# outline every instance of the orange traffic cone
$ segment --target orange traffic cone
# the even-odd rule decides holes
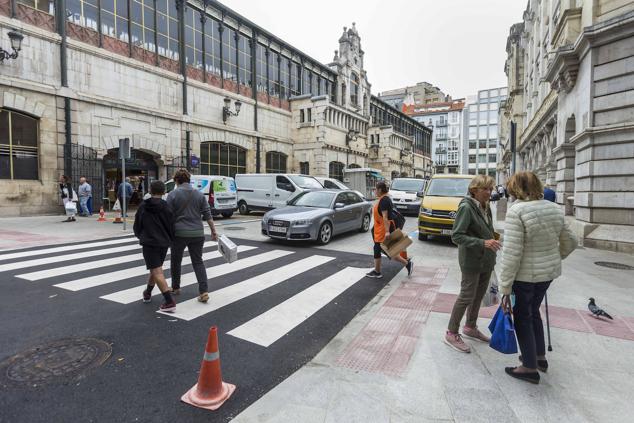
[[[113,223],[117,224],[118,223],[123,223],[122,217],[121,216],[121,212],[120,210],[116,210],[115,214],[115,218],[113,222]]]
[[[106,222],[105,213],[102,205],[100,208],[98,222]]]
[[[218,409],[232,394],[235,390],[236,386],[222,381],[217,334],[217,327],[213,325],[210,329],[198,381],[199,382],[181,397],[181,401],[197,407],[212,410]]]

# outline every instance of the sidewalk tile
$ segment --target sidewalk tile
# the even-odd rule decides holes
[[[634,341],[634,333],[623,319],[617,316],[614,320],[610,320],[592,317],[588,312],[581,312],[581,314],[586,323],[594,330],[594,332],[600,335],[623,339]]]

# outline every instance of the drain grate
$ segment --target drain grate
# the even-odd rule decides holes
[[[224,228],[224,230],[237,231],[241,230],[245,230],[247,228],[236,226],[228,226]]]
[[[0,364],[1,373],[0,377],[14,384],[30,386],[36,386],[48,383],[71,381],[82,377],[91,370],[101,365],[108,359],[112,352],[111,345],[102,340],[91,338],[75,338],[71,339],[63,339],[44,344],[14,355]]]
[[[612,262],[608,262],[598,261],[600,262],[595,262],[595,265],[619,270],[634,270],[634,266],[629,265],[620,263]]]

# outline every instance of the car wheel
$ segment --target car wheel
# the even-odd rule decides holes
[[[423,241],[427,241],[428,240],[428,236],[429,235],[425,234],[419,232],[418,237],[419,240]]]
[[[250,212],[246,202],[240,202],[238,206],[239,208],[239,213],[242,215],[248,215]]]
[[[318,233],[318,237],[317,240],[319,244],[324,245],[328,244],[330,241],[332,237],[332,224],[329,222],[324,222],[321,226]]]
[[[222,216],[227,219],[231,218],[233,214],[233,212],[228,212],[226,213],[222,213]]]
[[[369,230],[371,218],[369,214],[366,215],[365,214],[362,220],[362,225],[359,231],[362,232],[366,232]]]

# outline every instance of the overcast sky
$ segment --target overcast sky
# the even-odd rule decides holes
[[[373,93],[426,81],[435,85],[455,98],[476,94],[479,89],[493,88],[507,85],[504,67],[506,39],[511,25],[522,20],[522,13],[527,4],[526,0],[323,0],[317,2],[304,0],[219,0],[224,4],[322,63],[329,63],[332,59],[344,26],[350,27],[354,21],[361,37],[362,48],[365,52],[365,66]]]

